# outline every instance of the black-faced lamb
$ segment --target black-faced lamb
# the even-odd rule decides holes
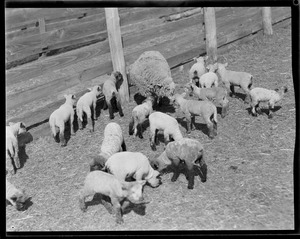
[[[207,166],[205,160],[203,147],[201,143],[194,139],[184,138],[177,141],[171,142],[167,145],[165,150],[159,157],[155,159],[151,159],[150,163],[152,166],[154,168],[161,172],[161,171],[169,166],[172,168],[174,173],[171,180],[172,182],[176,181],[179,176],[180,172],[180,166],[182,165],[187,171],[188,189],[193,189],[194,185],[194,176],[198,173],[202,182],[206,182],[207,176]]]
[[[269,108],[269,113],[268,117],[270,118],[274,117],[273,116],[271,109],[273,110],[275,105],[275,103],[279,102],[283,97],[284,95],[288,90],[286,86],[282,86],[280,90],[279,89],[271,90],[259,87],[251,89],[250,92],[251,101],[252,113],[255,116],[257,116],[256,110],[257,108],[259,112],[260,111],[259,107],[259,103],[262,102],[268,102]]]
[[[75,113],[73,107],[75,103],[76,96],[72,94],[67,94],[69,95],[64,95],[64,96],[66,100],[64,104],[62,105],[57,109],[50,115],[49,122],[53,137],[56,142],[57,128],[59,128],[59,134],[60,142],[62,147],[66,146],[66,140],[64,136],[65,127],[65,123],[69,121],[71,133],[71,135],[75,135],[74,124],[73,126],[74,116]]]
[[[218,67],[217,72],[220,76],[221,77],[221,81],[225,84],[226,88],[231,91],[230,95],[233,96],[235,93],[234,87],[238,86],[246,93],[245,102],[249,102],[249,99],[250,95],[249,96],[250,91],[253,81],[253,76],[250,74],[246,72],[240,72],[228,70],[226,68],[228,65],[227,61],[225,64],[219,63],[218,62]]]
[[[113,155],[114,154],[121,151],[126,151],[126,147],[123,134],[120,125],[114,122],[109,122],[106,126],[104,130],[104,134],[102,143],[101,147],[101,151],[99,155],[96,155],[92,156],[92,159],[90,163],[90,169],[91,171],[95,170],[99,170],[103,168],[107,159]]]
[[[26,132],[26,128],[23,122],[14,123],[10,122],[8,127],[7,125],[6,128],[6,168],[10,174],[15,174],[16,170],[20,168],[20,161],[18,153],[19,151],[18,135],[22,134]]]
[[[128,178],[132,178],[138,181],[141,180],[146,180],[148,184],[152,187],[158,187],[161,183],[159,176],[160,173],[152,168],[147,157],[143,154],[139,152],[118,152],[113,155],[106,161],[105,165],[104,170],[116,176],[119,180],[124,181]]]
[[[192,59],[197,63],[195,63],[193,64],[189,71],[189,77],[190,81],[193,81],[199,88],[199,80],[202,75],[206,73],[205,61],[209,58],[207,56],[205,57],[196,57]]]
[[[134,63],[127,67],[128,77],[133,85],[137,86],[139,93],[144,96],[155,94],[158,98],[158,104],[161,105],[163,97],[168,97],[174,94],[176,84],[174,82],[172,78],[171,73],[170,67],[167,61],[161,53],[157,51],[147,51],[142,53],[139,57]]]
[[[114,73],[113,71],[109,79],[106,80],[103,85],[103,90],[102,90],[105,97],[104,106],[103,108],[106,109],[108,106],[109,111],[110,119],[113,119],[114,118],[114,114],[113,110],[112,101],[114,98],[116,101],[119,114],[122,118],[124,116],[121,104],[121,99],[119,94],[119,90],[123,82],[123,78],[122,74],[118,71],[115,71]]]
[[[84,114],[85,113],[87,117],[87,125],[90,131],[94,131],[94,124],[93,120],[97,120],[96,113],[96,106],[97,98],[101,93],[101,86],[95,86],[92,88],[88,88],[89,91],[79,98],[76,105],[76,109],[78,120],[79,129],[83,129],[82,123]],[[93,115],[91,109],[91,107],[93,110]]]
[[[191,132],[191,128],[193,129],[195,122],[195,116],[202,116],[209,130],[209,136],[210,138],[214,138],[217,134],[217,109],[215,105],[211,102],[209,101],[204,101],[188,100],[184,98],[186,94],[186,92],[185,92],[181,94],[175,94],[172,98],[171,102],[175,105],[175,107],[179,106],[180,109],[184,114],[186,118],[187,122],[187,133],[190,134]]]
[[[118,180],[114,175],[101,171],[93,171],[88,174],[85,180],[84,185],[79,194],[79,199],[80,209],[85,212],[87,208],[85,202],[85,198],[93,195],[96,193],[100,194],[102,203],[105,207],[112,215],[113,212],[116,216],[116,222],[120,224],[124,222],[122,216],[122,212],[124,209],[123,205],[124,201],[128,200],[133,203],[140,204],[144,202],[142,191],[143,186],[146,182],[146,180],[129,182],[123,181]],[[110,197],[111,204],[106,201],[104,197]]]
[[[170,140],[170,136],[175,141],[180,139],[183,138],[182,134],[180,130],[179,125],[176,119],[164,113],[160,112],[154,112],[149,116],[150,130],[150,144],[151,148],[155,151],[156,149],[156,145],[158,142],[157,134],[159,130],[162,130],[164,135],[164,142],[166,146]]]
[[[227,90],[221,87],[203,88],[201,88],[197,87],[194,83],[190,83],[188,84],[190,87],[192,95],[194,94],[195,95],[201,100],[208,100],[213,101],[215,100],[216,105],[222,107],[222,110],[221,115],[223,119],[226,115],[228,110],[229,105],[229,101],[227,98]]]
[[[19,211],[24,209],[26,204],[26,202],[29,198],[25,193],[25,191],[17,188],[11,183],[6,179],[6,200],[7,200]]]
[[[148,96],[143,102],[142,104],[136,106],[132,111],[132,116],[131,120],[129,124],[129,135],[135,134],[133,135],[136,136],[137,136],[138,133],[139,138],[143,138],[142,131],[142,124],[149,116],[153,111],[153,105],[155,104],[156,100],[155,96]]]

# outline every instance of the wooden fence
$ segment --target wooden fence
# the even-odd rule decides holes
[[[113,71],[108,42],[104,9],[99,8],[87,9],[78,8],[70,9],[52,9],[6,9],[6,97],[7,121],[22,121],[30,128],[46,121],[53,110],[63,103],[63,93],[73,90],[78,98],[87,91],[85,87],[90,85],[96,79]],[[205,53],[206,49],[203,25],[204,18],[201,8],[175,8],[119,8],[122,39],[126,64],[132,64],[142,52],[149,50],[159,50],[164,56],[172,69],[189,61],[194,57]],[[217,45],[220,50],[230,47],[230,43],[249,39],[262,30],[262,15],[260,7],[236,7],[232,8],[216,8]],[[272,24],[290,24],[291,12],[290,7],[272,7]],[[60,51],[64,53],[49,57],[44,57]],[[85,45],[91,45],[73,51],[65,52]],[[32,61],[23,65],[19,64]]]

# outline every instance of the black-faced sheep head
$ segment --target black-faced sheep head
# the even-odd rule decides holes
[[[116,85],[117,89],[119,89],[123,82],[123,75],[118,71],[116,71],[112,73],[116,81]]]

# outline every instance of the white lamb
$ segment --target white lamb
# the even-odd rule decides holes
[[[76,109],[78,120],[79,129],[83,129],[82,125],[84,113],[86,114],[87,118],[87,124],[91,132],[94,131],[94,124],[93,120],[97,120],[96,113],[96,108],[97,98],[101,93],[101,86],[95,86],[92,88],[88,88],[89,92],[86,93],[82,96],[79,99],[76,106]],[[92,106],[93,110],[93,114],[92,114],[91,109]],[[92,116],[92,115],[93,115],[93,119]]]
[[[157,99],[153,96],[148,96],[143,102],[142,104],[136,106],[132,111],[132,116],[131,120],[129,124],[129,135],[135,134],[133,135],[136,136],[139,135],[139,138],[143,138],[142,131],[142,124],[149,116],[153,111],[153,105],[155,104],[156,100]]]
[[[154,112],[149,116],[150,130],[150,145],[151,147],[155,152],[156,148],[156,144],[158,143],[157,132],[162,129],[164,136],[164,142],[166,146],[170,139],[170,137],[175,141],[180,139],[183,138],[182,134],[180,130],[179,125],[176,119],[164,113],[160,112]]]
[[[137,204],[145,203],[142,193],[143,186],[146,182],[146,180],[129,182],[123,181],[118,180],[114,175],[101,171],[93,171],[88,174],[85,180],[84,185],[79,194],[79,200],[80,208],[84,213],[88,207],[85,203],[85,198],[93,195],[97,192],[101,197],[101,201],[110,214],[114,213],[116,217],[116,222],[120,224],[124,222],[122,216],[122,212],[128,204],[124,202],[128,200],[131,202]],[[109,197],[111,202],[109,203],[105,197]]]
[[[18,135],[19,135],[26,132],[26,126],[21,122],[15,123],[9,122],[9,126],[6,126],[6,167],[8,171],[11,175],[16,173],[16,169],[20,168],[20,160],[18,154],[19,150]]]
[[[104,82],[103,87],[103,93],[105,97],[104,105],[103,109],[106,109],[108,106],[109,111],[110,119],[113,119],[114,117],[112,104],[112,100],[115,99],[117,103],[117,107],[119,112],[119,114],[122,118],[124,115],[122,109],[120,95],[119,97],[119,92],[118,92],[123,82],[123,78],[122,74],[118,71],[115,71],[114,73],[113,71],[109,79]]]
[[[269,113],[268,117],[270,118],[274,117],[273,116],[271,109],[273,110],[275,105],[275,103],[279,102],[283,97],[284,95],[288,90],[286,86],[282,86],[280,90],[279,89],[271,90],[263,88],[258,87],[251,90],[250,89],[251,104],[252,110],[252,114],[255,116],[257,116],[256,109],[257,107],[259,112],[260,112],[259,105],[260,102],[268,102],[269,108]]]
[[[114,154],[121,151],[126,151],[126,147],[122,131],[120,125],[114,122],[109,122],[106,126],[104,130],[104,134],[102,143],[101,147],[101,151],[99,155],[92,156],[92,160],[90,163],[90,171],[97,170],[99,170],[103,168],[105,163],[109,157],[110,157]]]
[[[214,85],[216,87],[218,87],[218,78],[217,74],[212,71],[208,71],[210,72],[205,73],[200,77],[199,82],[199,86],[202,88],[210,88]],[[214,68],[209,68],[212,69]]]
[[[49,122],[52,133],[53,136],[55,141],[57,141],[56,138],[57,132],[57,128],[59,128],[59,136],[61,144],[62,147],[66,146],[66,141],[64,136],[65,124],[68,120],[70,124],[71,135],[75,135],[74,126],[73,127],[74,115],[75,113],[73,107],[75,104],[76,95],[70,94],[68,95],[64,95],[66,102],[57,109],[50,115]]]
[[[226,115],[228,110],[229,105],[229,101],[227,98],[227,90],[221,87],[204,88],[200,88],[198,87],[193,83],[191,83],[187,84],[189,85],[191,89],[191,92],[190,97],[193,93],[194,94],[201,100],[208,100],[213,101],[214,99],[217,106],[219,105],[222,107],[222,111],[221,115],[223,119]]]
[[[205,73],[206,73],[205,63],[206,62],[204,61],[208,59],[207,55],[206,57],[203,57],[193,58],[194,61],[196,61],[196,63],[192,65],[192,66],[189,71],[189,77],[190,81],[194,81],[197,86],[199,86],[199,80],[201,76]]]
[[[212,102],[208,101],[202,101],[190,100],[184,99],[186,92],[185,92],[181,94],[175,94],[171,101],[173,104],[178,105],[180,109],[184,114],[186,118],[187,122],[187,133],[190,134],[191,132],[191,128],[193,129],[195,122],[195,116],[202,116],[209,130],[209,137],[212,138],[217,135],[217,111],[216,107]]]
[[[6,200],[8,200],[17,210],[21,210],[25,209],[26,202],[28,198],[28,196],[26,195],[24,190],[21,190],[17,188],[6,179]]]
[[[119,180],[124,181],[129,178],[132,178],[136,180],[145,180],[153,187],[158,187],[161,183],[159,176],[160,173],[152,168],[147,157],[143,154],[139,152],[118,152],[113,155],[106,161],[105,165],[104,170],[116,176]]]
[[[226,88],[231,90],[230,96],[235,95],[234,86],[238,86],[246,93],[245,102],[249,102],[249,97],[250,89],[252,85],[253,77],[251,74],[244,72],[240,72],[228,70],[226,68],[228,65],[227,61],[225,64],[218,63],[218,68],[217,72],[220,76],[223,83],[225,84]]]

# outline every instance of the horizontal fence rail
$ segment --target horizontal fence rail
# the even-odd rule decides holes
[[[52,8],[47,11],[43,9],[7,9],[5,26],[6,48],[6,109],[7,121],[22,121],[29,127],[46,122],[51,113],[63,103],[63,94],[67,92],[75,93],[78,98],[86,92],[86,87],[95,84],[103,84],[107,74],[113,71],[107,34],[104,9],[99,8],[87,9],[56,9]],[[167,60],[172,70],[183,63],[189,62],[193,57],[206,53],[205,36],[203,24],[204,19],[202,8],[120,8],[119,12],[124,54],[126,64],[132,64],[145,50],[159,50]],[[215,13],[217,33],[217,44],[219,49],[229,49],[231,43],[242,41],[247,38],[251,38],[255,34],[262,31],[262,20],[261,7],[236,7],[234,8],[217,8]],[[291,11],[289,7],[272,7],[272,22],[274,26],[283,22],[290,23]],[[56,51],[66,52],[61,54],[45,57]],[[23,65],[18,65],[33,59],[39,59]],[[86,47],[77,49],[82,46]]]

